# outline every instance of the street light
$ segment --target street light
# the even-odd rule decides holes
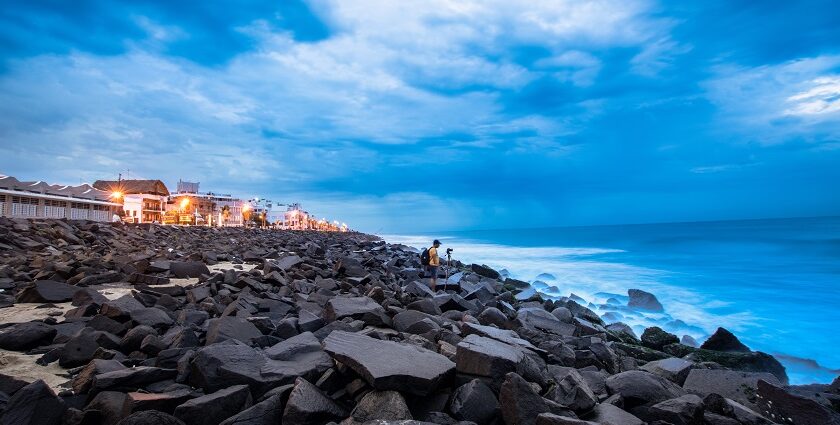
[[[117,199],[121,199],[123,195],[124,194],[120,191],[114,191],[111,195],[112,198]]]
[[[182,210],[184,210],[188,207],[190,202],[189,198],[183,198],[180,203],[180,206]]]

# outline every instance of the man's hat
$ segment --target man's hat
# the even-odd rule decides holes
[[[438,244],[436,245],[441,245],[441,242],[439,240],[435,239],[433,242],[433,245]]]

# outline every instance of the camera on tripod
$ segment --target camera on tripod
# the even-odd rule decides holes
[[[446,254],[450,256],[453,251],[453,248],[447,248],[446,250]]]

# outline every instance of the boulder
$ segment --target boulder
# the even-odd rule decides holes
[[[393,328],[401,332],[405,332],[415,334],[423,334],[427,332],[436,330],[440,328],[437,322],[438,318],[428,314],[413,310],[406,310],[396,314],[393,318]]]
[[[175,408],[174,416],[191,425],[217,425],[226,419],[251,406],[252,400],[250,392],[247,385],[236,385],[199,397],[189,400]]]
[[[485,309],[478,315],[477,320],[483,325],[489,326],[494,325],[501,329],[506,329],[508,322],[508,318],[498,309],[494,307],[489,307]]]
[[[146,411],[140,411],[132,414],[121,420],[117,425],[186,425],[184,422],[166,413],[154,410],[148,410]]]
[[[536,425],[600,425],[593,422],[574,418],[557,415],[549,413],[543,413],[538,415],[536,421]]]
[[[219,425],[275,425],[281,423],[284,406],[284,394],[275,394],[245,410],[235,414],[224,421]]]
[[[99,374],[94,376],[91,385],[91,389],[95,391],[112,390],[135,390],[149,384],[176,377],[177,371],[173,369],[166,369],[154,367],[139,366],[139,367],[120,369]]]
[[[156,392],[134,391],[128,392],[125,399],[122,412],[125,417],[135,412],[153,410],[171,414],[177,406],[189,400],[193,395],[191,390],[187,388],[177,388],[172,391]]]
[[[77,394],[84,394],[91,388],[94,377],[97,375],[115,371],[127,369],[122,363],[116,360],[96,359],[92,359],[71,381],[72,389]]]
[[[246,343],[250,343],[255,339],[263,335],[255,325],[244,318],[227,316],[209,320],[207,329],[206,340],[206,345],[210,345],[231,339],[240,341]]]
[[[497,340],[505,343],[511,345],[522,347],[534,352],[541,352],[544,351],[536,347],[528,341],[521,338],[515,331],[499,329],[491,326],[478,325],[471,323],[464,323],[460,329],[465,336],[473,334]]]
[[[282,384],[293,382],[296,377],[302,377],[306,379],[315,380],[328,369],[333,366],[332,358],[323,350],[320,341],[310,332],[304,332],[276,344],[266,349],[263,353],[269,360],[263,366],[260,373],[263,377]]]
[[[552,374],[557,385],[553,389],[549,395],[552,400],[565,407],[576,412],[587,411],[593,408],[598,402],[598,398],[590,388],[585,380],[576,369],[568,367],[549,366],[549,370]]]
[[[455,418],[459,420],[475,422],[479,424],[488,423],[499,414],[500,405],[493,392],[488,386],[478,379],[475,379],[459,387],[453,392],[450,403],[450,410]]]
[[[736,401],[754,410],[758,410],[754,397],[759,380],[764,380],[775,385],[781,385],[780,381],[771,374],[759,372],[746,372],[726,370],[694,369],[689,372],[682,388],[691,393],[704,397],[714,393]]]
[[[197,261],[174,261],[169,263],[169,271],[178,278],[196,278],[202,275],[209,275],[210,273],[209,269],[203,262]]]
[[[399,392],[393,391],[371,391],[360,400],[351,413],[352,419],[360,423],[367,423],[368,421],[379,420],[390,421],[411,420],[412,416],[404,398]]]
[[[228,343],[220,343],[206,346],[197,351],[190,364],[189,382],[192,386],[203,388],[205,392],[209,393],[240,384],[252,385],[257,389],[256,393],[264,392],[268,383],[261,374],[261,370],[267,359],[262,353],[244,344]]]
[[[516,373],[511,372],[506,375],[499,393],[499,402],[504,423],[510,425],[532,425],[536,423],[537,416],[542,413],[554,413],[562,416],[573,417],[574,414],[553,402],[540,396],[529,383]]]
[[[788,379],[784,366],[774,357],[768,354],[761,352],[724,352],[701,349],[696,349],[689,354],[682,357],[685,359],[696,362],[712,362],[717,363],[727,368],[740,371],[753,372],[767,372],[772,374],[783,384],[787,385]]]
[[[699,397],[693,394],[688,394],[680,397],[660,402],[650,407],[648,413],[651,417],[668,422],[674,425],[703,425],[704,419],[704,407],[703,400]]]
[[[150,308],[144,308],[131,311],[130,314],[131,319],[138,325],[143,325],[155,328],[166,328],[174,323],[173,319],[165,312],[161,309],[152,307]]]
[[[383,308],[370,297],[363,296],[361,297],[336,297],[329,300],[326,305],[323,312],[324,319],[330,322],[342,319],[348,317],[365,322],[367,325],[376,326],[388,325],[390,322]]]
[[[333,331],[323,342],[324,349],[336,360],[348,366],[365,379],[370,385],[379,390],[394,390],[424,396],[432,393],[436,388],[450,379],[455,372],[455,364],[441,354],[415,346],[380,340],[358,334],[341,331]]]
[[[793,394],[781,387],[760,379],[757,383],[756,402],[759,413],[769,418],[784,418],[787,423],[799,424],[840,425],[840,414],[812,399]]]
[[[97,394],[84,408],[88,411],[95,411],[99,413],[99,418],[103,425],[114,425],[124,417],[123,410],[125,406],[127,397],[125,393],[113,391],[104,391]]]
[[[709,350],[729,352],[750,352],[751,350],[745,345],[739,341],[737,337],[727,330],[725,328],[719,327],[714,334],[705,341],[700,348]]]
[[[649,362],[642,366],[640,369],[653,373],[669,380],[681,386],[682,386],[691,371],[696,365],[692,362],[677,358],[672,357],[667,359],[658,360]]]
[[[663,312],[664,308],[654,295],[645,291],[637,289],[629,289],[628,292],[629,299],[628,303],[628,307],[656,312]]]
[[[48,280],[43,280],[34,282],[19,292],[16,297],[15,301],[19,303],[61,303],[71,301],[74,295],[80,288],[60,282]]]
[[[608,403],[601,403],[595,407],[591,419],[597,423],[604,425],[645,425],[642,420],[618,407]]]
[[[0,418],[0,425],[59,425],[66,409],[66,405],[43,380],[37,380],[32,383],[21,388],[6,403],[2,418]]]
[[[679,342],[679,338],[675,335],[669,333],[658,327],[657,326],[646,328],[641,337],[641,342],[643,346],[656,350],[662,350],[665,345],[671,344]]]
[[[481,276],[486,277],[492,279],[499,279],[500,275],[497,271],[485,265],[471,264],[470,268],[472,272],[473,272]]]
[[[55,328],[42,322],[34,322],[18,323],[0,329],[0,349],[16,351],[25,351],[40,346],[50,344],[55,336],[57,332]]]
[[[541,308],[532,307],[530,308],[520,308],[517,313],[516,321],[520,326],[532,329],[536,329],[564,336],[572,336],[576,329],[574,325],[562,322],[555,316]]]
[[[474,334],[469,334],[457,345],[456,358],[457,372],[466,374],[487,377],[500,382],[508,372],[515,372],[522,374],[525,361],[525,353],[522,348],[493,339],[484,337]]]
[[[295,383],[285,407],[282,418],[282,423],[308,425],[320,425],[328,422],[341,420],[347,416],[347,411],[325,395],[315,386],[302,378],[298,378]]]
[[[606,383],[607,388],[610,394],[619,394],[624,400],[626,407],[632,407],[650,403],[656,403],[685,395],[685,391],[675,384],[657,375],[644,371],[630,371],[622,372],[607,378]]]
[[[120,345],[120,340],[115,335],[100,331],[94,331],[89,328],[83,328],[79,333],[68,340],[60,351],[59,358],[59,364],[61,367],[68,368],[86,365],[94,356],[100,348],[107,349],[117,349]]]

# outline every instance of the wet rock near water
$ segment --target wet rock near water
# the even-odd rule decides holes
[[[466,424],[765,424],[784,416],[800,421],[835,421],[840,389],[827,385],[817,388],[788,387],[784,368],[770,355],[751,351],[723,328],[700,347],[659,328],[647,328],[639,339],[629,325],[606,324],[583,299],[574,295],[555,301],[541,299],[530,285],[484,265],[466,265],[454,260],[450,280],[439,279],[436,294],[422,277],[418,251],[361,234],[110,224],[70,221],[0,219],[0,259],[3,305],[35,309],[44,304],[67,306],[63,315],[0,325],[0,349],[39,355],[39,364],[64,366],[69,381],[56,391],[42,382],[0,374],[0,424],[224,424],[228,425],[417,423]],[[647,311],[662,311],[654,295],[635,289],[630,291],[628,306]],[[543,277],[562,287],[562,281],[552,276]],[[808,415],[794,413],[804,407],[814,412]]]

